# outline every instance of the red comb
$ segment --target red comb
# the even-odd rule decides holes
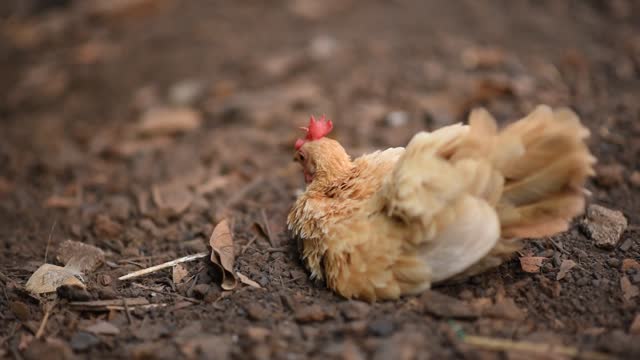
[[[318,121],[311,115],[308,127],[302,127],[303,130],[307,131],[307,136],[303,139],[298,139],[295,144],[296,151],[306,142],[309,141],[318,140],[322,138],[331,132],[333,125],[331,120],[327,120],[324,114]]]

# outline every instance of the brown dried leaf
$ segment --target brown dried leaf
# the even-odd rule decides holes
[[[172,273],[172,277],[174,284],[178,284],[182,283],[185,277],[189,274],[186,268],[182,264],[178,264],[173,267]]]
[[[50,264],[42,264],[32,275],[27,282],[26,287],[25,285],[26,290],[34,294],[50,293],[55,292],[58,287],[65,285],[78,286],[85,289],[85,285],[77,278],[74,275],[70,270],[62,267]]]
[[[202,120],[202,116],[199,112],[192,109],[184,107],[185,108],[153,108],[147,111],[143,116],[138,127],[138,132],[143,135],[169,135],[194,130],[200,127]]]
[[[622,271],[625,272],[629,269],[635,269],[638,271],[640,271],[640,263],[637,261],[633,259],[623,259],[622,266]]]
[[[563,279],[566,275],[572,268],[576,266],[576,263],[572,260],[563,260],[560,266],[560,269],[557,275],[556,279],[559,280]]]
[[[639,287],[632,284],[627,276],[623,276],[620,281],[621,287],[623,294],[623,298],[628,301],[637,296],[640,294],[640,289]]]
[[[97,247],[76,241],[67,240],[61,244],[57,252],[57,260],[65,264],[65,268],[77,272],[89,272],[94,270],[104,263],[105,259],[103,251]]]
[[[262,288],[262,286],[256,282],[252,280],[243,274],[239,272],[236,272],[236,275],[238,279],[239,279],[241,283],[257,288]]]
[[[193,193],[184,184],[176,183],[167,183],[169,184],[155,185],[152,188],[152,196],[155,203],[161,210],[170,210],[176,214],[179,214],[185,211],[190,205],[194,198]]]
[[[231,231],[227,220],[225,219],[216,225],[210,238],[209,243],[212,248],[211,260],[213,264],[219,267],[223,275],[223,280],[221,286],[225,290],[233,290],[237,285],[237,280],[233,270],[235,259],[234,244]]]
[[[524,257],[520,257],[520,262],[522,270],[529,273],[538,273],[543,262],[546,258],[544,257],[526,256]]]

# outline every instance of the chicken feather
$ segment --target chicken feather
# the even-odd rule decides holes
[[[311,180],[305,191],[296,201],[287,219],[289,229],[299,241],[302,257],[313,278],[324,280],[330,288],[345,297],[373,301],[420,293],[435,283],[469,276],[499,265],[523,245],[521,238],[548,236],[567,229],[570,221],[584,210],[584,182],[593,172],[594,159],[584,141],[590,134],[575,114],[567,109],[553,110],[543,104],[519,121],[499,130],[493,117],[484,108],[471,111],[468,125],[455,124],[434,131],[417,133],[405,148],[395,148],[364,155],[352,161],[338,141],[323,138],[306,141],[298,148],[297,157]]]

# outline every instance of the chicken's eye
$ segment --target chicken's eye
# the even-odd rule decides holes
[[[298,153],[298,160],[302,162],[304,162],[305,158],[304,154],[302,153]]]

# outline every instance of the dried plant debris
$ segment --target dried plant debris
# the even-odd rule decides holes
[[[194,130],[200,127],[202,122],[202,117],[199,112],[187,107],[171,108],[164,108],[152,108],[145,113],[141,119],[138,127],[138,131],[141,135],[154,136],[171,135]]]
[[[155,203],[159,209],[173,212],[175,214],[179,214],[185,211],[190,205],[193,202],[194,198],[192,191],[190,191],[186,185],[179,183],[167,183],[169,184],[157,185],[152,186],[152,195]]]
[[[83,274],[90,272],[98,268],[104,261],[104,254],[102,250],[93,246],[75,241],[67,240],[59,247],[57,260],[66,265],[63,267],[50,264],[43,264],[39,269],[35,271],[27,282],[26,289],[30,292],[36,294],[51,293],[56,291],[58,287],[65,285],[76,286],[85,288],[83,281],[81,281]]]
[[[174,283],[174,284],[178,284],[182,283],[185,278],[189,275],[189,273],[185,266],[181,264],[178,264],[173,267],[172,274],[172,279]]]
[[[524,256],[526,257],[520,257],[520,264],[523,271],[530,273],[537,273],[539,272],[543,262],[546,258],[544,257],[528,256]]]
[[[560,269],[556,277],[557,280],[560,280],[564,278],[571,269],[577,265],[574,260],[563,260],[560,266]]]
[[[224,290],[233,290],[237,285],[237,280],[233,270],[235,260],[234,245],[231,231],[227,220],[225,219],[218,223],[214,229],[209,242],[212,248],[211,259],[212,263],[218,267],[222,271],[223,280],[221,285]]]

